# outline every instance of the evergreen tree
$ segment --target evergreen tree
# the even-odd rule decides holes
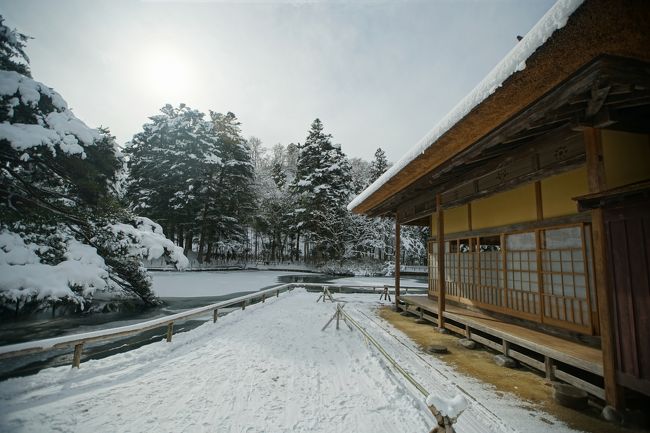
[[[205,176],[206,180],[206,186],[203,190],[202,200],[204,204],[203,213],[199,218],[202,223],[201,238],[199,244],[199,257],[202,257],[203,250],[201,245],[206,244],[208,249],[208,259],[215,247],[219,247],[227,253],[237,253],[246,247],[247,228],[251,221],[254,208],[254,168],[251,158],[251,150],[241,134],[240,124],[235,115],[230,112],[223,114],[215,112],[210,112],[212,131],[219,154],[221,163],[212,167]]]
[[[62,303],[82,308],[89,304],[95,291],[119,292],[138,297],[149,304],[156,301],[150,290],[152,283],[141,265],[142,254],[153,255],[149,248],[156,243],[160,246],[160,254],[165,254],[177,262],[182,260],[160,232],[154,233],[150,227],[139,226],[137,218],[125,210],[116,198],[114,187],[123,162],[114,139],[107,129],[91,129],[74,116],[61,96],[50,88],[31,78],[23,48],[27,37],[7,28],[0,17],[0,65],[6,69],[0,70],[0,239],[0,307],[6,308],[13,303],[12,310],[17,312]],[[150,237],[148,246],[140,245],[144,235]]]
[[[371,164],[370,169],[370,175],[369,184],[374,182],[376,180],[388,169],[389,165],[384,151],[380,148],[378,148],[375,153],[375,157]]]
[[[208,146],[209,137],[207,133],[208,126],[203,119],[203,114],[182,104],[177,109],[168,104],[160,110],[161,114],[150,117],[151,123],[143,124],[143,131],[135,135],[124,151],[129,157],[129,180],[126,196],[133,210],[165,224],[168,233],[172,234],[181,229],[178,225],[194,218],[196,211],[195,191],[202,180],[200,167],[206,163],[218,162],[219,158],[210,153]],[[191,239],[191,227],[186,236]]]
[[[349,162],[341,150],[340,146],[332,144],[330,134],[324,134],[321,120],[315,119],[304,144],[300,148],[297,164],[297,173],[291,188],[297,198],[298,206],[296,210],[297,228],[307,235],[314,244],[313,254],[317,259],[340,258],[344,252],[344,240],[348,213],[345,207],[349,198],[351,179]]]

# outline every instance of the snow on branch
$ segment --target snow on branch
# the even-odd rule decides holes
[[[160,225],[145,217],[135,217],[134,225],[119,223],[108,226],[118,238],[118,243],[129,251],[129,254],[147,260],[154,260],[166,256],[174,263],[177,269],[182,270],[188,267],[189,261],[183,253],[183,249],[177,246],[170,240],[166,238]]]
[[[5,229],[0,232],[0,299],[11,302],[17,302],[22,299],[51,300],[49,301],[66,300],[79,304],[83,310],[85,299],[91,296],[96,290],[108,288],[108,273],[103,258],[98,255],[94,247],[84,244],[71,237],[65,241],[63,260],[56,264],[44,264],[38,253],[45,254],[50,247],[25,241],[20,234]]]

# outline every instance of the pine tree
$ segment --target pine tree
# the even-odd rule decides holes
[[[205,176],[206,180],[202,198],[204,204],[203,213],[200,217],[202,224],[201,237],[204,241],[199,243],[199,256],[203,256],[202,245],[206,244],[208,248],[208,259],[215,246],[219,246],[228,253],[240,252],[245,248],[248,224],[250,224],[254,207],[254,169],[251,157],[251,151],[246,141],[241,134],[240,124],[235,115],[230,112],[223,114],[211,111],[210,116],[213,135],[216,139],[215,143],[221,162],[218,166],[214,166]]]
[[[389,165],[384,151],[380,148],[378,148],[375,153],[375,157],[371,164],[370,171],[370,184],[376,180],[388,169]]]
[[[345,208],[350,195],[350,187],[351,179],[349,162],[341,150],[340,146],[332,144],[330,134],[324,134],[321,120],[317,119],[313,122],[304,144],[300,148],[297,164],[297,173],[291,188],[298,200],[298,206],[296,210],[297,228],[307,235],[314,244],[313,254],[316,259],[340,258],[344,250],[345,230],[348,214]]]

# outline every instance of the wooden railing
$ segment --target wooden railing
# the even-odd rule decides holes
[[[347,288],[372,290],[383,289],[383,285],[368,286],[356,285],[344,285],[313,283],[289,283],[268,289],[175,314],[147,321],[121,327],[106,329],[85,333],[32,341],[4,346],[0,346],[0,360],[10,358],[63,349],[70,347],[74,347],[72,366],[79,368],[83,351],[84,344],[109,340],[121,337],[138,334],[156,328],[167,326],[166,341],[171,343],[175,324],[173,323],[212,313],[213,323],[217,321],[219,310],[238,305],[243,309],[253,301],[258,299],[264,302],[266,298],[276,296],[283,292],[292,290],[297,287],[305,287],[338,289]],[[408,290],[408,286],[401,288]]]
[[[174,322],[212,313],[213,317],[213,322],[217,322],[218,310],[240,304],[243,310],[252,301],[258,299],[264,300],[269,297],[278,296],[282,292],[293,289],[297,284],[286,284],[280,286],[212,304],[175,314],[131,325],[85,333],[32,341],[10,345],[0,346],[0,359],[8,358],[55,350],[74,346],[73,367],[79,367],[83,346],[88,343],[102,341],[130,335],[138,334],[151,329],[160,327],[167,326],[166,341],[172,342]]]

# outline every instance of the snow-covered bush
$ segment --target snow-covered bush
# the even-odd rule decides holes
[[[182,268],[188,261],[163,234],[159,226],[152,221],[132,216],[120,202],[115,191],[124,162],[115,140],[106,129],[91,129],[74,115],[61,95],[31,77],[24,52],[25,36],[5,26],[0,16],[0,92],[0,310],[29,311],[52,304],[69,303],[84,309],[97,291],[105,291],[115,295],[136,297],[147,303],[157,302],[151,291],[151,281],[142,265],[142,258],[165,257]]]
[[[77,241],[70,232],[63,229],[40,237],[43,243],[33,243],[34,236],[25,236],[3,228],[0,232],[0,303],[5,304],[15,304],[17,308],[37,308],[41,302],[55,303],[61,301],[70,301],[79,305],[82,310],[96,290],[104,290],[110,286],[109,275],[104,261],[95,248]]]

